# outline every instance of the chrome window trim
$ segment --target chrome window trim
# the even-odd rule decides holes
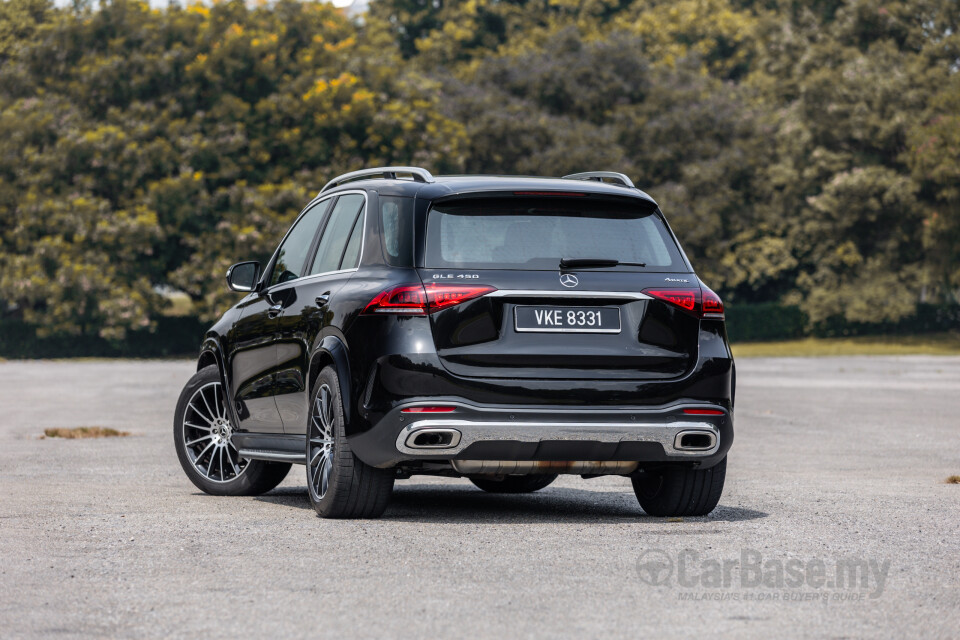
[[[330,276],[356,272],[360,267],[356,268],[327,272],[305,276],[299,278],[275,285],[266,291],[269,292],[275,292],[285,290],[289,287],[285,285],[291,285],[296,286],[308,283],[313,280],[318,280]]]

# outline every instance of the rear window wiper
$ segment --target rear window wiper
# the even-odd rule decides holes
[[[627,266],[645,267],[647,263],[637,262],[623,262],[613,259],[591,258],[562,258],[559,263],[560,268],[608,268],[622,265]]]

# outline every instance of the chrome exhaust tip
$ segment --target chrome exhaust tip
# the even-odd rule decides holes
[[[674,449],[681,451],[708,451],[717,447],[717,438],[716,434],[710,431],[702,430],[685,430],[677,433],[674,442]]]
[[[427,428],[414,431],[409,434],[405,441],[405,446],[412,449],[444,449],[456,447],[459,443],[461,438],[461,434],[458,430],[450,428]]]

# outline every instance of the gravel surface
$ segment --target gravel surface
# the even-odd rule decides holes
[[[373,521],[327,521],[316,518],[307,499],[303,467],[295,466],[281,487],[259,498],[221,498],[200,494],[181,472],[171,441],[172,416],[179,389],[192,373],[192,362],[54,361],[0,363],[0,635],[7,637],[63,636],[162,637],[290,636],[591,637],[691,636],[696,633],[738,637],[957,637],[960,633],[960,486],[943,482],[960,471],[960,357],[856,358],[742,360],[738,366],[737,440],[730,455],[726,491],[712,516],[675,521],[644,516],[625,479],[564,477],[537,495],[487,496],[464,480],[419,478],[399,483],[384,518]],[[131,437],[93,440],[38,439],[46,427],[104,426],[131,431]],[[837,562],[862,561],[860,579],[851,587]]]

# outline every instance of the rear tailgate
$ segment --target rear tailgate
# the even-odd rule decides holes
[[[435,204],[427,218],[424,266],[417,270],[426,287],[487,286],[497,289],[480,297],[437,310],[430,317],[435,346],[443,365],[454,374],[471,377],[559,379],[667,379],[682,376],[695,365],[699,332],[699,319],[674,305],[642,293],[645,289],[684,286],[697,287],[696,277],[691,274],[663,220],[643,202],[598,200],[593,198],[521,197],[460,200]],[[559,269],[560,259],[604,258],[636,263],[603,268]]]

